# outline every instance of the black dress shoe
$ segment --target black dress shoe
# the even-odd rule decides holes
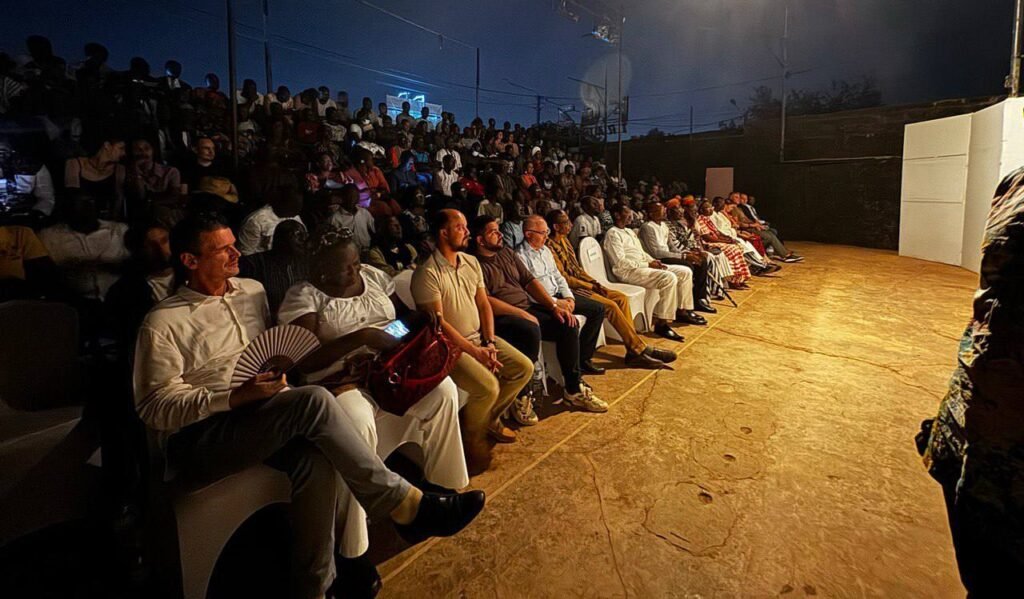
[[[681,324],[702,325],[706,325],[707,321],[701,316],[689,310],[681,310],[677,312],[676,322]]]
[[[646,353],[627,353],[624,359],[626,365],[634,368],[655,369],[659,369],[665,367],[665,363]]]
[[[330,589],[330,596],[336,599],[374,599],[382,588],[382,581],[377,569],[365,553],[364,555],[354,558],[337,557],[335,560],[337,575]]]
[[[580,370],[582,374],[595,375],[602,375],[606,373],[606,369],[598,366],[593,363],[592,360],[587,360],[580,363]]]
[[[413,521],[408,525],[395,524],[396,531],[408,544],[416,544],[430,537],[447,537],[458,533],[474,519],[485,506],[485,493],[479,489],[455,495],[440,495],[426,492],[422,498],[416,515]]]
[[[648,346],[643,353],[651,357],[664,363],[671,363],[677,359],[677,354],[669,350],[662,349],[652,346]]]
[[[717,309],[711,305],[709,301],[703,299],[695,303],[695,311],[698,311],[712,314],[717,313]]]
[[[673,341],[682,342],[684,341],[684,337],[680,335],[667,324],[663,323],[655,327],[654,332],[660,336]]]

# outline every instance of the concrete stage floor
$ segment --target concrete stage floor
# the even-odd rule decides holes
[[[807,262],[786,266],[775,279],[755,278],[752,291],[734,293],[739,309],[720,303],[708,327],[684,327],[685,345],[661,340],[659,345],[682,351],[673,371],[623,370],[613,357],[623,354],[620,344],[601,349],[608,374],[587,379],[613,407],[603,416],[545,408],[540,425],[522,432],[519,443],[498,448],[494,468],[472,482],[490,493],[487,507],[477,521],[457,537],[427,542],[393,556],[381,566],[386,597],[895,597],[962,597],[939,487],[923,470],[912,441],[922,419],[933,416],[954,364],[957,339],[968,319],[977,276],[963,269],[899,257],[888,251],[797,243]]]

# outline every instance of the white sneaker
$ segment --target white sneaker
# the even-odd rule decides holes
[[[581,391],[574,394],[564,392],[563,399],[571,405],[585,410],[591,412],[602,413],[608,411],[608,404],[596,396],[592,389],[585,383],[581,385]]]
[[[509,410],[514,420],[522,426],[532,426],[538,423],[539,419],[533,408],[533,397],[531,393],[527,393],[516,398]]]

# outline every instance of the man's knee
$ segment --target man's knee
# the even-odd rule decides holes
[[[676,274],[669,270],[664,270],[658,272],[654,280],[656,288],[664,290],[674,287],[678,281]]]

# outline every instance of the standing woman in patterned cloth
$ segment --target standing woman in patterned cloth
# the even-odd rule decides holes
[[[1024,167],[1007,176],[998,186],[983,240],[980,285],[974,296],[973,314],[959,345],[958,362],[936,419],[925,422],[918,440],[928,471],[942,486],[961,579],[971,598],[1011,596],[1022,581],[1024,569]]]

